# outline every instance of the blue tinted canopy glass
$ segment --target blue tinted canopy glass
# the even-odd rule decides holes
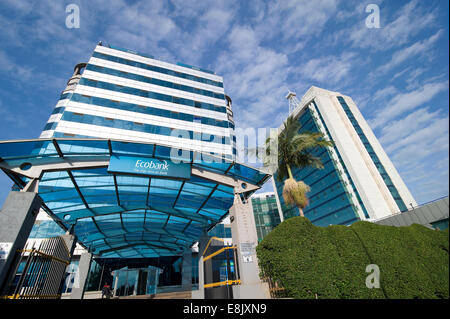
[[[162,145],[102,139],[36,139],[34,140],[0,142],[0,167],[22,191],[37,191],[44,203],[42,208],[60,225],[66,229],[72,228],[80,243],[93,252],[103,257],[116,257],[125,258],[171,256],[178,254],[198,240],[202,233],[210,229],[224,218],[233,204],[237,192],[246,199],[271,176],[256,169],[218,157],[189,150],[177,149]],[[139,158],[140,171],[124,170],[112,171],[108,169],[111,157],[120,158]],[[150,174],[141,168],[153,165],[152,160],[156,163],[169,163],[172,168],[183,163],[167,176]],[[190,169],[189,174],[179,174],[179,169]]]

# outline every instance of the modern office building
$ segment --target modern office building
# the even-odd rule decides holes
[[[180,63],[173,64],[157,60],[151,56],[98,43],[88,63],[78,63],[39,139],[66,138],[69,146],[74,138],[123,140],[120,152],[134,147],[132,154],[146,154],[147,148],[137,148],[133,143],[146,143],[151,145],[154,157],[156,148],[166,149],[160,156],[170,156],[167,150],[182,158],[191,158],[191,164],[211,159],[202,157],[209,154],[225,159],[215,171],[225,174],[234,174],[236,148],[231,100],[224,92],[223,79],[213,72]],[[224,196],[221,186],[209,183],[206,189],[202,180],[167,181],[154,178],[147,179],[139,185],[132,185],[140,178],[121,176],[99,176],[99,181],[114,182],[110,185],[100,186],[101,182],[83,180],[78,188],[76,181],[83,177],[73,176],[70,182],[56,182],[57,177],[67,177],[65,173],[56,173],[48,182],[41,182],[39,189],[56,186],[55,190],[61,190],[67,187],[76,196],[74,185],[83,204],[90,211],[87,199],[98,185],[101,193],[112,191],[113,199],[125,213],[117,217],[97,216],[94,221],[77,221],[75,231],[83,225],[92,224],[94,228],[87,232],[100,231],[100,238],[116,228],[122,229],[114,233],[133,232],[125,241],[127,252],[111,248],[104,251],[101,258],[93,258],[86,284],[86,290],[98,291],[106,281],[116,286],[116,293],[124,295],[153,291],[156,284],[161,288],[182,285],[182,265],[185,261],[185,256],[178,253],[172,256],[166,255],[168,247],[156,260],[150,244],[149,254],[133,248],[138,244],[130,244],[130,238],[144,240],[151,222],[165,231],[174,223],[178,224],[184,219],[176,206],[201,205],[188,213],[197,213],[206,208],[208,201],[224,208],[228,206],[221,203],[228,195]],[[26,245],[39,247],[40,242],[47,238],[60,235],[65,232],[41,209]],[[209,229],[208,235],[220,238],[226,247],[232,244],[230,218],[221,214]],[[67,278],[62,293],[70,293],[79,271],[80,255],[87,250],[78,244],[66,273]],[[161,202],[161,208],[174,200],[168,209],[172,211],[165,220],[153,220],[147,217],[150,200]],[[199,281],[198,261],[200,252],[194,243],[191,259],[192,277],[192,289],[196,288]],[[228,262],[217,262],[225,254],[214,257],[214,263],[220,266],[221,278],[230,271],[230,259],[232,272],[234,272],[234,256],[228,257]],[[82,154],[94,149],[80,145],[86,142],[78,142],[62,151],[54,140],[56,151],[61,154],[67,151]],[[126,212],[126,205],[133,205],[146,198],[146,211],[133,210]],[[151,283],[138,283],[134,281],[155,276],[154,267],[160,269],[159,277]],[[143,222],[149,225],[136,234],[137,215],[145,216]],[[180,231],[188,230],[197,222],[188,222]],[[109,142],[109,155],[117,142]],[[39,148],[34,153],[41,153],[45,148]],[[152,191],[161,195],[149,196]],[[21,265],[16,277],[20,278]],[[130,220],[126,220],[124,216],[132,216]],[[100,230],[99,226],[105,227],[106,231]],[[166,197],[172,192],[173,198]],[[237,168],[243,172],[248,169]],[[103,202],[100,206],[110,205]]]
[[[260,193],[254,194],[251,198],[252,207],[255,220],[255,224],[258,238],[258,243],[271,231],[280,223],[280,216],[276,200],[275,194],[272,192],[267,192],[265,193]]]
[[[181,63],[173,64],[157,60],[149,55],[98,43],[88,63],[79,63],[75,69],[39,138],[107,138],[150,143],[160,143],[171,146],[175,150],[182,148],[234,159],[236,154],[233,115],[230,98],[224,94],[223,78],[211,71],[198,68]],[[61,228],[49,218],[45,212],[41,210],[30,237],[37,245],[41,239],[59,235],[63,233]],[[230,219],[226,219],[210,231],[210,235],[225,238],[227,243],[231,243]],[[68,283],[74,280],[80,254],[84,250],[78,245],[77,253],[72,261]],[[180,276],[180,267],[170,267],[176,278]],[[103,272],[102,266],[94,262],[93,268]],[[193,284],[198,283],[198,274],[193,272]],[[63,292],[71,292],[70,286]],[[175,280],[167,279],[169,284]]]
[[[298,180],[302,180],[312,188],[308,195],[310,202],[304,211],[305,215],[316,225],[325,226],[332,224],[342,224],[347,225],[359,220],[379,219],[397,213],[406,211],[417,204],[397,171],[351,97],[338,93],[312,86],[306,93],[299,102],[296,98],[294,93],[290,92],[287,97],[293,106],[291,114],[296,117],[302,127],[300,131],[322,132],[326,138],[334,142],[334,147],[326,149],[315,149],[311,151],[313,155],[320,157],[324,165],[324,169],[305,168],[293,170],[293,175]],[[278,181],[275,174],[273,181],[276,192],[278,206],[283,212],[283,217],[287,218],[298,215],[297,207],[287,207],[282,197],[283,183]]]
[[[175,64],[160,61],[148,55],[104,45],[98,43],[88,63],[81,63],[76,66],[73,74],[62,94],[40,137],[45,138],[57,137],[64,138],[77,137],[108,138],[150,143],[162,143],[169,146],[210,153],[232,159],[236,153],[235,148],[233,113],[231,109],[231,99],[224,94],[223,78],[210,71],[190,66],[181,63]]]

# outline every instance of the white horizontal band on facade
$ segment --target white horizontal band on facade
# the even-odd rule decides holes
[[[54,130],[46,130],[48,131],[44,131],[40,134],[39,138],[52,138],[54,134]]]
[[[60,119],[61,121],[62,113],[57,113],[59,114],[52,114],[49,119],[47,123],[56,122],[58,122]]]
[[[70,101],[66,107],[65,111],[73,112],[108,118],[153,125],[166,127],[176,129],[188,130],[206,134],[217,135],[228,137],[230,136],[230,128],[221,128],[209,125],[194,122],[190,122],[159,116],[150,115],[136,112],[128,111],[83,103],[81,102]],[[52,123],[56,121],[48,121]]]
[[[63,106],[67,105],[68,101],[67,99],[62,99],[64,100],[59,100],[55,106],[55,108],[60,107],[65,107]]]
[[[138,96],[136,95],[112,91],[100,88],[87,86],[78,84],[75,89],[74,92],[82,95],[93,96],[105,99],[112,100],[157,108],[170,111],[189,114],[201,117],[206,117],[218,120],[227,121],[227,114],[215,111],[197,108],[190,106],[144,97]]]
[[[109,68],[117,70],[136,74],[152,78],[157,79],[168,81],[174,83],[193,87],[214,92],[220,94],[224,94],[224,88],[200,82],[182,78],[166,74],[145,69],[120,63],[107,60],[97,57],[91,57],[88,63],[92,65]]]
[[[130,79],[89,70],[84,70],[82,77],[83,78],[100,81],[118,85],[130,87],[142,90],[165,94],[167,95],[194,100],[211,104],[218,106],[226,107],[226,101],[221,99],[212,98],[207,96],[196,94],[175,89],[167,88],[166,87]]]
[[[94,51],[123,58],[130,60],[147,64],[157,66],[179,72],[208,79],[219,82],[223,82],[223,78],[217,75],[193,69],[162,61],[145,57],[139,55],[118,50],[98,45],[97,45]]]
[[[224,155],[232,155],[232,149],[231,145],[190,139],[185,139],[177,137],[161,135],[129,130],[108,127],[61,120],[58,124],[54,131],[55,132],[78,135],[90,136],[100,138],[118,139],[143,142],[148,143],[160,143],[179,149],[189,149],[204,152],[212,152]]]

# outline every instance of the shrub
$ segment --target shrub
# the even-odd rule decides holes
[[[260,267],[267,276],[280,283],[286,290],[286,295],[295,298],[336,298],[366,299],[379,298],[449,298],[449,262],[448,255],[449,243],[448,230],[444,232],[430,229],[420,225],[405,227],[384,226],[362,221],[349,226],[337,226],[321,227],[315,226],[305,217],[293,217],[280,224],[260,242],[256,249]],[[379,265],[381,289],[370,289],[365,286],[368,274],[365,267],[370,264]]]

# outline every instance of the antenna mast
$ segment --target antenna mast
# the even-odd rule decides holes
[[[286,98],[289,102],[289,115],[291,115],[295,109],[300,103],[296,96],[296,93],[294,92],[288,91]]]

